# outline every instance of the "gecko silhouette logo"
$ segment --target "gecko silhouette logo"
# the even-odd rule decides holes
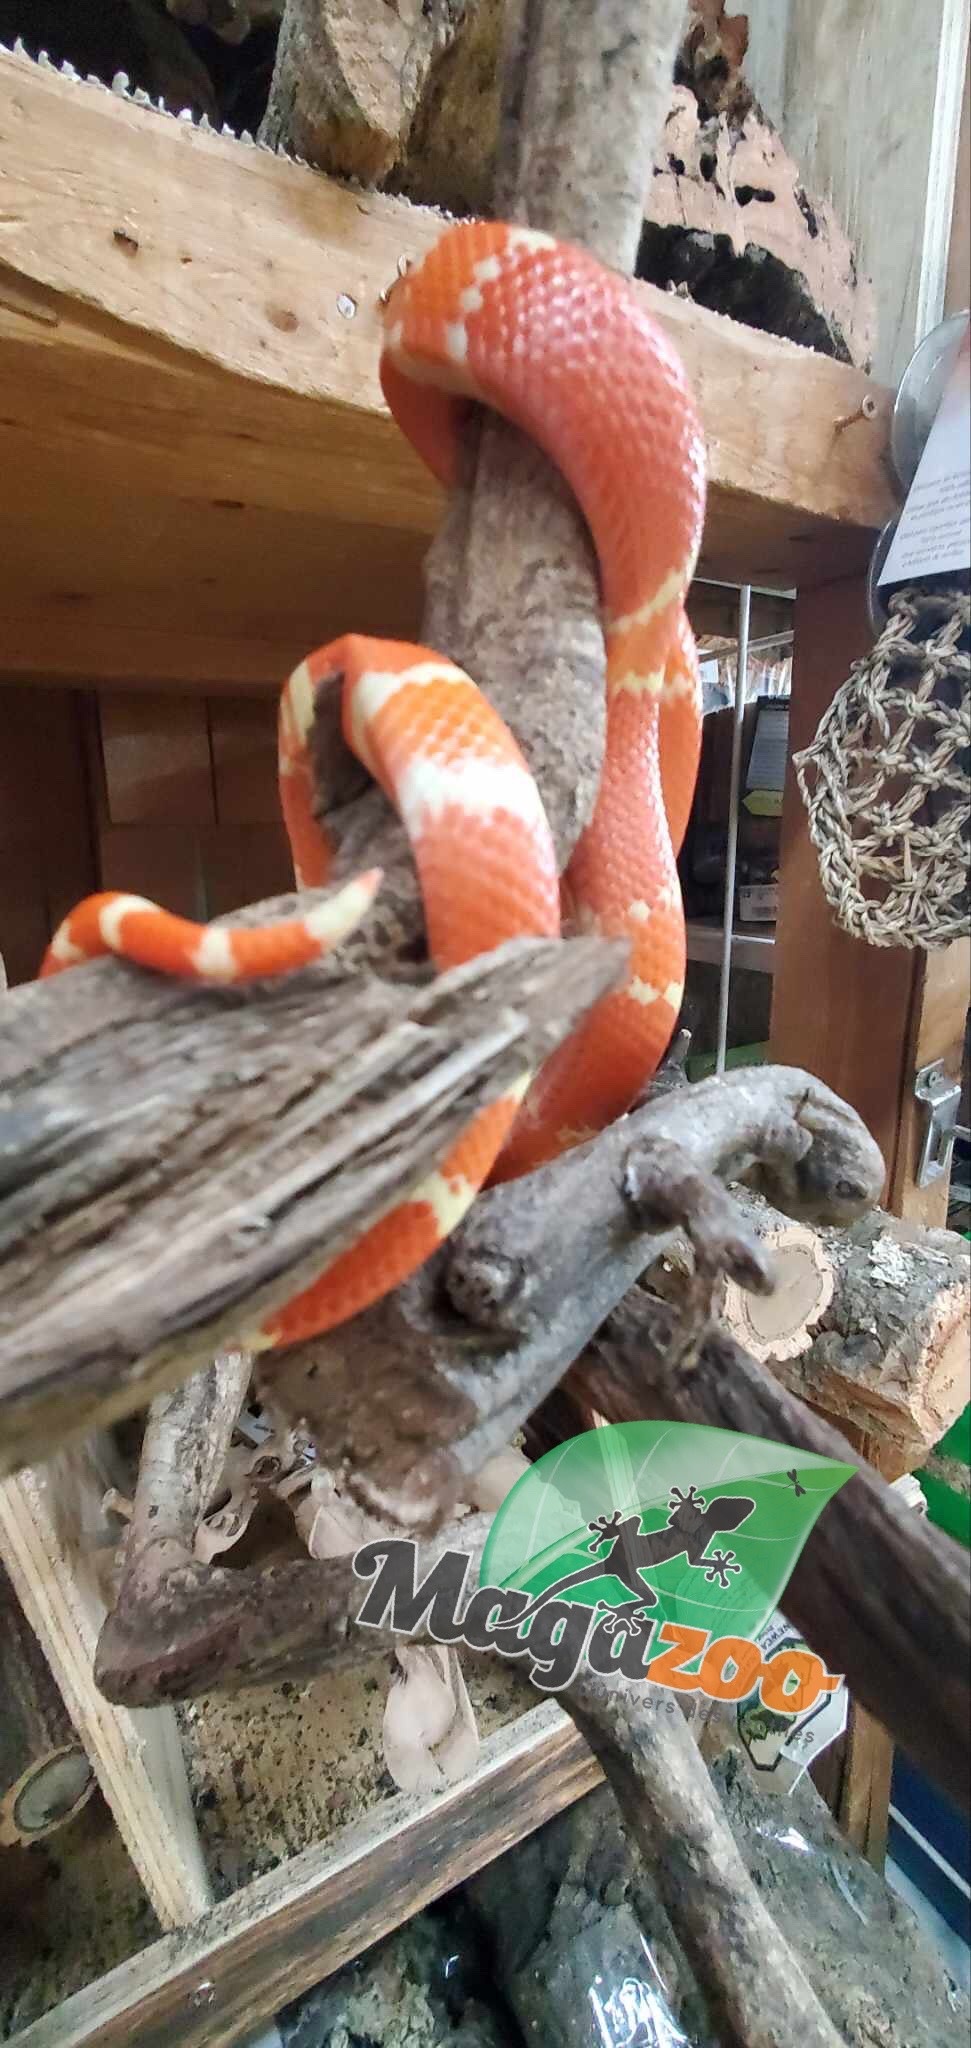
[[[462,1550],[446,1551],[420,1582],[416,1543],[384,1538],[361,1548],[352,1561],[358,1577],[374,1579],[357,1619],[361,1627],[389,1629],[526,1660],[533,1683],[552,1692],[567,1685],[584,1659],[592,1669],[731,1701],[757,1696],[769,1713],[802,1714],[839,1683],[807,1649],[788,1647],[765,1661],[757,1638],[777,1608],[795,1563],[821,1510],[854,1471],[854,1467],[739,1433],[670,1422],[637,1422],[595,1429],[556,1447],[525,1472],[496,1513],[482,1556],[477,1590],[468,1591],[473,1559]]]

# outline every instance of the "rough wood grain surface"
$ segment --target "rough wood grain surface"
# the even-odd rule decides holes
[[[773,1296],[760,1300],[730,1285],[723,1315],[731,1334],[789,1389],[846,1431],[887,1478],[918,1467],[965,1408],[970,1394],[968,1248],[957,1232],[926,1231],[877,1210],[842,1229],[794,1227],[768,1205],[739,1196],[740,1207],[776,1265],[777,1288]]]
[[[883,1166],[860,1121],[808,1076],[795,1070],[749,1069],[650,1101],[596,1139],[526,1179],[487,1192],[449,1243],[407,1286],[338,1332],[264,1362],[262,1382],[289,1413],[304,1415],[364,1506],[413,1527],[430,1526],[462,1496],[463,1483],[504,1445],[561,1376],[599,1324],[686,1222],[714,1269],[733,1272],[747,1285],[765,1285],[754,1235],[710,1177],[738,1178],[744,1171],[785,1211],[839,1221],[856,1215],[876,1197]],[[658,1207],[659,1182],[671,1197]]]
[[[197,1837],[174,1715],[167,1709],[147,1715],[109,1705],[93,1678],[96,1641],[106,1613],[105,1591],[98,1568],[109,1553],[91,1547],[91,1538],[102,1529],[101,1504],[109,1469],[98,1445],[91,1443],[51,1458],[42,1469],[26,1471],[0,1482],[0,1554],[24,1611],[39,1640],[142,1884],[163,1927],[183,1927],[207,1909],[212,1897]]]
[[[489,416],[469,438],[465,479],[451,495],[426,565],[425,639],[471,670],[516,733],[539,784],[563,868],[592,810],[600,779],[605,727],[604,653],[596,572],[586,525],[553,465],[516,430]],[[565,36],[560,0],[506,0],[498,161],[493,201],[494,214],[577,243],[613,267],[633,273],[639,238],[642,194],[668,97],[681,10],[677,0],[649,0],[634,10],[627,0],[579,0]]]
[[[463,27],[469,0],[400,0],[391,8],[381,0],[286,0],[266,110],[260,128],[260,139],[329,171],[367,183],[379,183],[399,159],[433,68]]]
[[[106,959],[5,995],[0,1075],[3,1157],[0,1217],[0,1410],[6,1469],[101,1420],[129,1411],[252,1329],[437,1161],[474,1111],[539,1062],[621,970],[624,948],[588,941],[518,943],[422,986],[361,976],[335,961],[281,981],[228,991],[194,990]]]
[[[596,1142],[527,1180],[485,1195],[451,1244],[388,1303],[355,1321],[356,1341],[297,1346],[260,1380],[279,1411],[304,1417],[342,1480],[371,1510],[422,1533],[442,1522],[494,1448],[501,1448],[643,1271],[686,1225],[702,1278],[727,1270],[755,1287],[767,1284],[755,1237],[712,1173],[747,1172],[789,1206],[807,1213],[853,1214],[871,1198],[883,1166],[858,1121],[805,1076],[755,1069],[661,1096]],[[344,1562],[209,1572],[191,1560],[188,1533],[201,1496],[188,1437],[177,1500],[172,1485],[179,1420],[212,1415],[210,1392],[200,1376],[171,1407],[157,1409],[170,1470],[160,1490],[145,1489],[144,1543],[133,1544],[126,1589],[99,1645],[99,1676],[113,1696],[141,1700],[242,1683],[288,1666],[318,1668],[347,1649],[348,1603],[356,1586]],[[462,1522],[462,1549],[475,1526]]]
[[[474,1776],[443,1793],[420,1798],[409,1794],[390,1800],[335,1844],[315,1844],[215,1908],[189,1930],[153,1944],[22,2033],[17,2048],[148,2048],[233,2048],[241,2034],[347,1962],[599,1783],[602,1775],[587,1746],[555,1704],[547,1702],[486,1741]]]
[[[17,502],[0,506],[0,584],[8,675],[117,679],[273,688],[309,648],[350,627],[413,637],[419,625],[419,558],[439,512],[440,493],[386,415],[377,382],[381,293],[402,255],[417,259],[441,231],[437,215],[388,196],[352,191],[295,164],[158,115],[0,52],[0,173],[10,193],[0,276],[0,456],[21,479]],[[867,563],[871,532],[892,515],[896,501],[883,465],[890,398],[856,371],[782,343],[644,285],[645,301],[681,350],[701,406],[709,449],[710,497],[701,573],[792,588]],[[878,403],[877,417],[836,433],[869,393]],[[144,520],[131,522],[131,494],[144,505]]]
[[[752,105],[743,114],[705,113],[693,91],[680,86],[675,93],[646,197],[638,273],[659,286],[679,286],[698,303],[841,360],[868,367],[875,344],[874,296],[867,280],[859,276],[854,252],[830,202],[806,190],[805,179],[777,132]]]

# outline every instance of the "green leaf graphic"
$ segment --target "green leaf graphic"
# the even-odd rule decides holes
[[[670,1422],[633,1422],[590,1431],[550,1451],[519,1480],[497,1512],[483,1554],[479,1585],[519,1588],[534,1597],[576,1571],[586,1576],[560,1597],[590,1605],[631,1601],[632,1589],[602,1566],[607,1547],[591,1552],[591,1523],[603,1516],[639,1517],[638,1536],[659,1535],[658,1549],[674,1553],[640,1567],[644,1584],[658,1596],[652,1617],[706,1630],[715,1639],[730,1635],[752,1639],[780,1603],[793,1568],[819,1513],[856,1468],[783,1445],[724,1430]],[[670,1526],[677,1501],[695,1488],[697,1509],[744,1498],[755,1506],[734,1529],[702,1533],[698,1559],[693,1563]],[[720,1553],[742,1568],[724,1573],[725,1583],[705,1574]]]

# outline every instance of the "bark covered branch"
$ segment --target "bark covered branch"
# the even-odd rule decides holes
[[[692,1234],[702,1268],[735,1273],[747,1285],[766,1285],[769,1276],[756,1239],[718,1181],[747,1175],[787,1213],[838,1222],[855,1216],[875,1200],[882,1182],[883,1162],[858,1117],[818,1082],[796,1070],[758,1067],[660,1097],[536,1174],[486,1193],[440,1254],[396,1294],[332,1334],[260,1362],[257,1379],[288,1413],[304,1415],[363,1506],[406,1527],[425,1528],[448,1513],[467,1482],[539,1405],[640,1274],[670,1247],[683,1226]]]
[[[223,990],[193,989],[106,959],[72,971],[71,979],[32,984],[5,996],[0,1075],[0,1468],[48,1455],[58,1441],[134,1408],[252,1330],[436,1163],[473,1113],[539,1062],[623,969],[624,949],[597,941],[516,943],[437,980],[384,981],[335,962],[279,981]]]
[[[616,1796],[623,1822],[653,1877],[674,1930],[704,1992],[718,2041],[728,2048],[785,2048],[797,2040],[803,2048],[839,2048],[840,2039],[749,1875],[688,1726],[677,1706],[653,1689],[583,1671],[561,1700],[599,1761]]]

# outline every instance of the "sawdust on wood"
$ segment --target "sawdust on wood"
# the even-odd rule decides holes
[[[333,1672],[308,1682],[285,1682],[273,1690],[254,1688],[227,1695],[206,1695],[178,1710],[195,1815],[216,1898],[226,1896],[313,1843],[330,1840],[398,1792],[384,1762],[380,1734],[393,1660],[371,1657],[358,1670]],[[535,1695],[518,1670],[504,1668],[498,1660],[464,1660],[464,1670],[482,1739],[535,1705]]]
[[[0,1850],[0,2040],[15,2036],[49,2010],[158,1938],[161,1930],[105,1804],[97,1791],[76,1819],[35,1845]]]

